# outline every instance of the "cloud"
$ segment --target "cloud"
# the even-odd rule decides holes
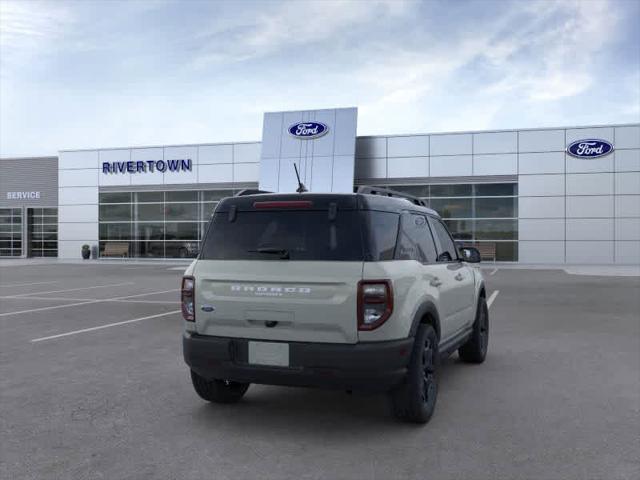
[[[580,1],[543,1],[507,4],[488,20],[474,24],[463,24],[458,31],[452,30],[446,43],[434,42],[430,48],[428,41],[422,42],[419,49],[391,45],[386,55],[376,57],[376,64],[363,67],[356,74],[371,94],[361,109],[370,116],[381,115],[386,118],[402,115],[417,119],[429,115],[431,125],[448,129],[454,123],[457,128],[491,128],[500,112],[514,107],[531,108],[535,104],[547,104],[573,98],[585,93],[600,80],[601,71],[596,58],[614,39],[620,15],[608,0]],[[449,111],[441,108],[437,97],[445,97],[455,108]]]
[[[213,23],[198,39],[203,43],[199,53],[193,60],[193,65],[199,67],[228,62],[238,62],[268,56],[286,49],[296,50],[301,56],[314,45],[343,36],[349,29],[359,25],[364,25],[377,18],[396,17],[403,15],[407,10],[407,3],[401,0],[378,0],[365,2],[345,0],[327,0],[319,2],[300,2],[260,3],[249,20],[245,17],[223,16]]]
[[[259,140],[263,111],[359,106],[359,135],[637,121],[640,105],[637,29],[630,19],[637,17],[638,7],[630,2],[598,1],[398,2],[392,1],[218,2],[10,2],[0,0],[0,155],[54,153],[58,148],[246,140]]]
[[[0,4],[0,60],[5,69],[9,64],[26,63],[42,49],[55,49],[55,41],[62,36],[74,18],[65,4],[49,2],[11,1],[3,0]]]

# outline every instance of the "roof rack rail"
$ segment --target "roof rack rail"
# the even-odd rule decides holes
[[[260,190],[258,189],[253,189],[247,188],[249,189],[244,189],[237,192],[234,196],[242,196],[258,194],[272,193],[274,192]]]
[[[414,204],[419,206],[428,207],[427,203],[423,200],[418,197],[412,195],[397,191],[389,189],[371,186],[360,186],[356,188],[356,193],[364,194],[377,195],[398,198],[403,198],[409,201]]]

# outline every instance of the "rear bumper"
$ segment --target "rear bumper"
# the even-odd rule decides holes
[[[186,332],[183,336],[183,346],[184,358],[190,368],[203,377],[261,384],[334,388],[363,391],[386,391],[401,383],[405,378],[413,342],[413,338],[384,342],[373,342],[353,344],[334,344],[289,342],[289,367],[274,367],[248,364],[248,339],[207,336]]]

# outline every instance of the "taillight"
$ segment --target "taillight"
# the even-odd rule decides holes
[[[184,276],[182,280],[181,295],[181,306],[183,318],[187,321],[195,321],[195,279],[191,276]]]
[[[364,280],[359,282],[358,287],[358,330],[374,330],[384,323],[391,315],[393,310],[393,292],[390,280]]]

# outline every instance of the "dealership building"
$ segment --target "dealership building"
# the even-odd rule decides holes
[[[65,150],[52,157],[0,159],[0,257],[55,257],[78,260],[83,244],[94,248],[100,257],[154,258],[181,258],[195,256],[208,221],[219,200],[246,188],[289,193],[298,187],[293,164],[299,168],[302,181],[311,192],[351,192],[360,185],[383,186],[423,198],[444,217],[457,241],[480,247],[485,261],[556,264],[640,264],[640,124],[612,125],[399,135],[357,136],[357,108],[265,113],[262,141],[229,143]]]

